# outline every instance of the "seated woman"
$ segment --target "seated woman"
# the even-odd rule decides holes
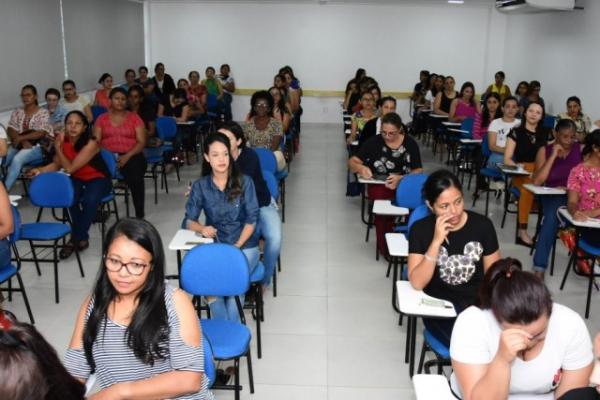
[[[263,286],[268,287],[271,281],[281,249],[282,235],[282,225],[275,198],[273,199],[265,181],[264,181],[258,157],[253,149],[246,147],[244,135],[243,131],[240,125],[232,121],[221,124],[218,132],[224,134],[229,139],[231,150],[231,155],[239,169],[241,173],[251,178],[255,187],[259,210],[259,216],[257,227],[261,237],[264,239],[263,256],[263,263],[265,267]]]
[[[164,101],[164,99],[169,97],[173,93],[176,88],[175,83],[173,79],[169,74],[165,72],[165,65],[161,62],[156,63],[154,68],[155,76],[151,79],[154,84],[154,92],[159,101]]]
[[[600,130],[595,130],[586,136],[585,145],[582,151],[583,162],[571,170],[567,183],[568,195],[568,209],[571,215],[577,220],[584,221],[589,218],[600,218],[600,182]],[[581,238],[590,244],[594,246],[600,247],[600,236],[597,229],[590,228],[578,230],[581,234]]]
[[[536,156],[534,172],[531,179],[535,185],[543,185],[549,187],[555,187],[566,188],[569,174],[582,160],[582,146],[576,142],[576,128],[574,122],[568,119],[560,119],[555,128],[556,135],[554,143],[539,149]],[[537,198],[541,203],[544,216],[539,231],[538,237],[535,246],[535,254],[533,260],[533,269],[536,275],[543,279],[551,249],[555,242],[559,223],[557,215],[558,208],[567,205],[567,196],[557,195],[542,195]]]
[[[191,108],[189,104],[186,90],[182,88],[178,88],[174,92],[172,97],[165,97],[158,107],[158,116],[172,117],[179,123],[188,121],[191,115]],[[174,150],[177,154],[177,158],[180,160],[184,160],[184,155],[179,153],[183,144],[184,130],[178,127],[173,143]]]
[[[98,274],[92,295],[85,299],[80,309],[70,344],[65,356],[65,365],[68,371],[79,380],[85,381],[94,372],[101,390],[89,399],[213,399],[212,394],[207,390],[208,382],[204,373],[202,336],[197,315],[188,295],[181,290],[172,288],[165,284],[165,257],[160,234],[149,222],[137,219],[124,218],[114,224],[108,232]]]
[[[430,87],[430,75],[429,71],[425,70],[421,70],[419,76],[419,82],[415,84],[411,97],[411,101],[416,105],[423,105],[425,102],[425,96]]]
[[[570,390],[587,386],[592,369],[593,353],[588,330],[581,316],[567,307],[553,302],[549,291],[542,281],[529,272],[523,272],[519,261],[511,258],[496,261],[485,275],[481,289],[478,306],[470,307],[459,315],[455,324],[450,349],[454,372],[451,378],[451,388],[465,400],[535,399],[544,400],[557,399]]]
[[[143,121],[147,137],[146,146],[151,147],[156,147],[161,144],[157,137],[156,130],[156,113],[151,102],[146,101],[144,94],[144,90],[138,85],[133,85],[128,91],[128,102],[130,111],[136,113]]]
[[[524,123],[517,128],[511,130],[507,137],[506,147],[503,160],[503,164],[515,166],[520,163],[527,172],[533,173],[535,165],[535,159],[539,149],[545,147],[548,141],[552,140],[552,134],[550,129],[543,126],[544,112],[543,105],[532,100],[525,109],[524,114]],[[520,194],[518,205],[518,221],[519,227],[516,243],[528,247],[532,247],[533,243],[531,238],[528,234],[527,230],[529,215],[532,209],[534,197],[533,193],[523,188],[524,184],[533,182],[529,176],[514,176],[511,183],[519,190]]]
[[[286,165],[285,158],[280,150],[283,134],[282,123],[273,116],[274,101],[271,95],[266,91],[259,91],[254,93],[251,99],[251,109],[246,121],[243,125],[244,134],[245,134],[248,146],[254,148],[265,148],[273,151],[277,160],[277,170],[282,171]]]
[[[435,114],[449,116],[452,101],[458,97],[458,94],[454,88],[455,86],[455,79],[451,76],[447,76],[444,80],[443,90],[437,93],[433,105],[433,110]]]
[[[7,141],[8,137],[4,125],[0,124],[0,165],[3,165],[3,161],[4,157],[6,157],[8,150],[8,143]]]
[[[381,134],[371,138],[348,160],[348,166],[351,171],[366,179],[376,179],[385,180],[385,185],[368,185],[368,195],[370,200],[385,199],[395,199],[397,186],[404,176],[408,174],[422,172],[422,164],[418,144],[411,136],[407,135],[399,115],[393,112],[385,115],[381,121]],[[390,258],[384,234],[393,231],[394,218],[377,215],[375,219],[376,234],[378,250],[385,258]]]
[[[259,210],[255,187],[251,178],[241,173],[232,157],[229,139],[223,133],[216,133],[208,136],[204,144],[204,162],[202,170],[203,176],[192,184],[191,191],[185,209],[183,228],[192,230],[206,237],[213,238],[218,242],[233,245],[241,249],[247,257],[250,275],[256,267],[259,259],[258,236],[255,228],[259,217]],[[239,314],[234,297],[209,298],[209,305],[212,318],[218,318],[239,321]],[[203,211],[205,215],[205,223],[201,224],[198,219]],[[241,295],[241,304],[245,300]]]
[[[200,76],[199,72],[195,71],[191,71],[188,75],[188,77],[190,84],[188,91],[191,97],[190,104],[192,108],[192,113],[200,115],[206,113],[207,95],[207,90],[206,86],[200,83]]]
[[[282,130],[284,134],[287,133],[290,127],[292,116],[291,110],[289,106],[285,101],[284,95],[281,88],[274,87],[269,88],[269,94],[272,96],[274,104],[273,114],[275,118],[281,122],[282,126]]]
[[[458,314],[476,302],[477,296],[484,274],[500,256],[498,241],[493,224],[488,218],[474,212],[465,210],[461,182],[455,175],[446,170],[437,170],[429,176],[423,187],[423,195],[432,214],[413,224],[409,237],[408,275],[411,284],[414,288],[434,297],[450,301]],[[449,346],[455,319],[435,319],[423,318],[424,324],[428,331],[444,344]]]
[[[143,152],[146,142],[146,134],[143,120],[135,113],[126,110],[127,98],[127,92],[123,89],[118,87],[111,90],[110,97],[111,103],[108,112],[99,116],[93,128],[93,135],[101,146],[117,156],[117,164],[131,193],[136,218],[144,218],[145,188],[144,177],[147,165]]]
[[[512,129],[517,127],[521,124],[521,120],[516,117],[519,109],[517,100],[513,97],[507,97],[502,104],[502,114],[501,118],[494,119],[490,124],[488,128],[488,145],[492,155],[488,158],[487,167],[492,168],[496,168],[496,163],[502,163],[504,159],[504,154],[506,145],[506,141],[509,133]]]
[[[65,80],[62,85],[63,95],[64,93],[64,98],[60,101],[60,105],[68,112],[76,110],[83,112],[86,116],[89,122],[93,122],[93,113],[92,115],[90,100],[86,96],[77,94],[76,86],[73,80]]]
[[[353,80],[349,81],[346,88],[343,106],[343,110],[351,110],[358,102],[360,98],[359,86],[357,81],[353,79]]]
[[[145,66],[140,66],[138,69],[139,77],[135,79],[135,82],[139,84],[141,86],[147,81],[151,80],[148,75],[148,68]]]
[[[361,132],[368,121],[377,118],[377,107],[372,94],[370,91],[366,91],[361,94],[359,103],[361,106],[361,110],[352,114],[351,121],[351,131],[350,135],[347,139],[347,145],[351,146],[353,142],[360,139]]]
[[[110,100],[109,96],[112,89],[113,79],[111,75],[107,73],[103,73],[101,77],[99,78],[98,82],[102,87],[96,91],[94,101],[94,105],[103,107],[107,109],[110,107]]]
[[[124,75],[125,79],[125,83],[122,84],[121,87],[126,90],[128,90],[132,87],[136,85],[137,85],[136,79],[136,75],[135,70],[131,69],[127,69]]]
[[[30,176],[36,176],[41,173],[62,170],[71,175],[74,191],[74,201],[70,211],[73,225],[70,243],[61,250],[59,255],[61,259],[69,258],[76,246],[79,252],[89,247],[89,229],[93,221],[102,198],[110,192],[112,185],[112,180],[107,167],[101,155],[99,146],[95,138],[91,136],[87,120],[81,111],[72,111],[67,114],[65,121],[65,134],[58,134],[54,141],[55,154],[51,163],[43,167],[35,168],[30,171]]]
[[[488,134],[488,129],[491,122],[497,119],[502,118],[503,114],[502,112],[500,96],[498,93],[492,92],[486,98],[481,113],[477,113],[474,119],[472,134],[474,139],[481,139]]]
[[[467,118],[474,118],[481,113],[479,102],[475,102],[475,90],[474,85],[470,82],[465,82],[462,86],[458,97],[452,100],[449,113],[449,120],[452,122],[461,122]]]
[[[590,117],[582,112],[581,100],[576,96],[572,96],[568,98],[566,103],[567,107],[567,112],[559,113],[558,116],[559,119],[570,119],[575,123],[577,135],[577,140],[581,143],[583,143],[586,135],[590,132],[595,129],[592,124]]]
[[[505,73],[502,71],[497,71],[494,77],[495,81],[493,84],[489,85],[485,92],[483,96],[484,99],[487,99],[490,94],[494,93],[498,94],[500,98],[500,102],[501,102],[508,97],[512,95],[509,87],[504,83],[505,79]]]
[[[215,69],[211,65],[205,69],[206,78],[202,81],[202,85],[206,86],[207,93],[211,95],[216,97],[219,102],[223,96],[223,89],[221,83],[217,78]],[[215,109],[210,111],[216,111]]]
[[[517,100],[518,103],[520,103],[521,99],[527,96],[527,94],[529,90],[529,83],[525,81],[520,81],[516,88],[514,96]]]
[[[4,182],[7,191],[10,191],[20,174],[23,167],[32,164],[40,164],[43,160],[43,152],[39,142],[53,132],[49,120],[49,114],[46,109],[38,105],[37,90],[34,85],[25,85],[21,91],[21,99],[24,107],[18,108],[12,112],[8,126],[7,132],[11,142],[6,154],[5,165],[8,167]]]
[[[381,134],[381,121],[382,117],[390,113],[396,113],[396,99],[390,96],[386,96],[380,100],[377,113],[378,117],[377,118],[373,118],[366,122],[359,136],[359,148],[369,139],[377,135]]]
[[[437,94],[443,90],[444,82],[444,78],[442,75],[438,75],[433,72],[430,77],[430,89],[426,92],[425,96],[425,100],[424,107],[432,108],[436,98]]]
[[[85,385],[80,382],[68,373],[54,349],[45,339],[34,326],[14,321],[12,317],[5,318],[4,314],[9,312],[0,311],[0,321],[5,322],[0,324],[0,383],[0,398],[4,399],[59,400],[83,400],[86,390]]]
[[[10,201],[4,185],[0,182],[0,268],[6,267],[7,265],[11,263],[11,249],[8,240],[6,240],[9,235],[13,233],[14,229],[14,224]]]
[[[56,134],[64,130],[65,117],[67,113],[66,109],[61,106],[59,102],[61,96],[59,91],[54,88],[50,88],[45,92],[46,105],[43,107],[48,110],[49,116],[49,121],[53,129],[53,133]]]

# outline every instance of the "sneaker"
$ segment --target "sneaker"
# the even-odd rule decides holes
[[[491,183],[490,181],[489,188],[491,190],[503,190],[505,189],[505,185],[503,181],[492,181]]]

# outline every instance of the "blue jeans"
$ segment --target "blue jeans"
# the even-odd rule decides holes
[[[270,285],[272,276],[274,273],[280,252],[281,248],[282,234],[282,223],[276,206],[273,199],[271,204],[260,208],[258,225],[261,237],[265,240],[263,262],[265,269],[264,279],[262,283],[266,286]]]
[[[544,272],[547,268],[548,264],[548,260],[552,247],[555,242],[559,224],[557,213],[558,208],[567,204],[567,197],[562,195],[543,195],[538,197],[542,207],[543,213],[543,218],[535,247],[535,251],[533,261],[533,267],[534,271]]]
[[[5,239],[1,239],[3,240],[0,240],[0,268],[3,268],[9,264],[10,264],[11,260],[11,250],[9,241]]]
[[[93,221],[102,198],[106,196],[111,191],[112,184],[110,178],[98,178],[86,182],[79,179],[73,178],[72,180],[74,191],[74,204],[70,209],[70,213],[73,219],[72,240],[75,244],[81,241],[87,241],[89,237],[88,231]]]
[[[238,309],[235,300],[234,296],[229,296],[227,297],[217,297],[211,302],[209,304],[211,314],[211,318],[218,319],[223,319],[233,321],[240,321]],[[248,261],[249,269],[251,275],[258,263],[260,254],[258,246],[250,248],[242,249]],[[245,295],[238,296],[243,307]]]
[[[41,146],[35,146],[29,149],[16,149],[10,145],[6,157],[6,164],[8,168],[5,180],[6,191],[9,191],[17,180],[23,167],[30,164],[43,161],[43,156]]]
[[[502,153],[498,153],[492,152],[489,158],[487,163],[487,167],[490,168],[496,169],[497,168],[496,164],[499,163],[503,163],[504,156]]]
[[[232,102],[232,95],[228,93],[224,93],[222,98],[221,100],[222,108],[224,115],[225,121],[231,121],[232,119],[232,110],[231,106]]]

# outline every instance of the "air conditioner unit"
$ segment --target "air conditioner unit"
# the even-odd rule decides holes
[[[496,9],[501,12],[508,13],[536,13],[562,11],[572,11],[575,9],[581,9],[581,7],[576,7],[575,0],[496,0]]]

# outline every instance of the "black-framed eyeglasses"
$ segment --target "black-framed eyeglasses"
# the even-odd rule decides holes
[[[104,263],[107,269],[112,272],[120,272],[124,266],[128,273],[135,276],[139,276],[143,273],[145,268],[152,264],[147,264],[135,262],[131,262],[125,263],[115,258],[108,256],[104,256]]]
[[[266,109],[270,108],[268,104],[260,103],[259,103],[255,105],[255,108],[262,108]]]

